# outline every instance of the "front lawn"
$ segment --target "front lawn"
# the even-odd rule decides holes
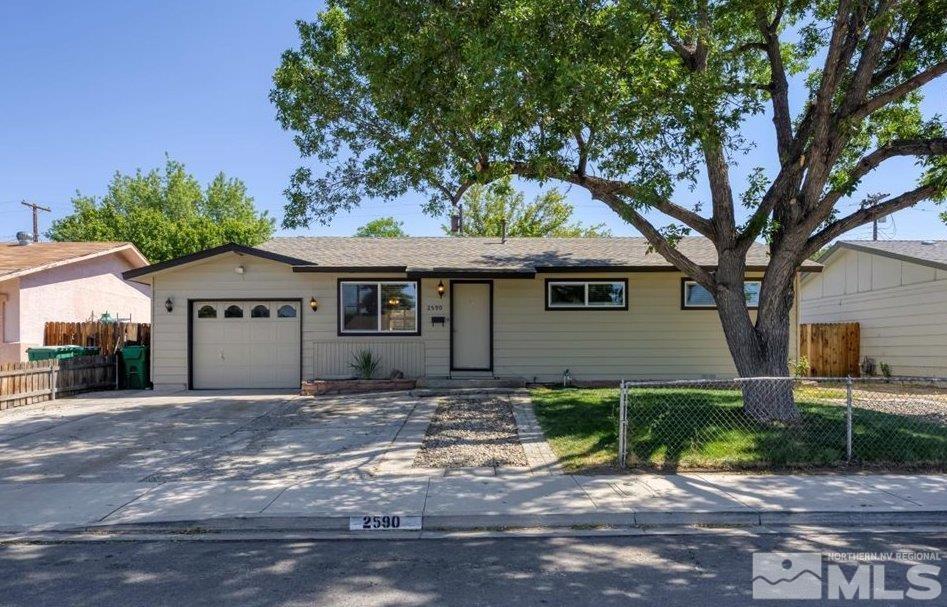
[[[762,424],[743,415],[741,393],[735,390],[681,389],[631,390],[629,412],[629,467],[674,471],[678,469],[711,470],[827,468],[845,465],[846,436],[844,394],[840,404],[835,393],[797,392],[796,400],[803,419],[794,425]],[[618,389],[556,389],[538,388],[531,391],[537,417],[551,445],[566,469],[587,471],[615,467],[617,454]],[[947,463],[947,427],[910,416],[856,408],[853,426],[854,463],[872,467],[944,468]]]

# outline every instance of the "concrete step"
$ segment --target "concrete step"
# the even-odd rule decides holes
[[[464,389],[487,388],[524,388],[527,382],[522,378],[485,378],[422,378],[417,381],[417,389]]]

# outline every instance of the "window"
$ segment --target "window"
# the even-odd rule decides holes
[[[716,304],[713,295],[702,286],[693,281],[685,279],[682,284],[682,307],[686,309],[712,309],[716,308]],[[759,300],[761,281],[745,281],[744,288],[746,303],[749,308],[757,308],[759,305]]]
[[[296,311],[295,307],[289,304],[286,304],[279,307],[277,311],[277,318],[296,318]]]
[[[224,314],[224,318],[243,318],[244,315],[242,307],[235,305],[230,305],[225,309]]]
[[[270,314],[269,307],[262,304],[258,304],[251,309],[251,318],[269,318]]]
[[[418,309],[418,282],[392,281],[340,281],[339,293],[340,301],[340,333],[378,333],[382,334],[397,333],[419,334]]]
[[[204,305],[199,308],[197,316],[202,319],[213,319],[217,318],[217,312],[215,307],[210,305]]]
[[[561,309],[576,309],[627,310],[627,280],[605,281],[547,280],[547,301],[546,309],[550,310]]]

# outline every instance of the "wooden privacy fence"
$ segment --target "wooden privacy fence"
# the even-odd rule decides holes
[[[60,396],[84,391],[115,388],[117,375],[117,356],[100,356],[78,357],[72,359],[11,363],[0,365],[0,410],[55,399]]]
[[[800,324],[799,355],[807,357],[811,370],[811,375],[819,377],[860,377],[860,323],[829,323],[827,324]]]
[[[90,321],[91,322],[46,322],[44,332],[44,346],[66,345],[95,346],[100,347],[100,355],[110,355],[127,344],[133,343],[137,345],[150,345],[151,324],[145,323],[131,323]]]

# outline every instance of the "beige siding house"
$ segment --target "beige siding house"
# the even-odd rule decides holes
[[[947,376],[947,241],[840,241],[819,258],[824,265],[823,273],[804,276],[801,282],[801,323],[859,322],[861,335],[860,356],[887,363],[895,375],[914,376]]]
[[[380,377],[397,370],[409,377],[446,378],[515,378],[530,381],[560,381],[567,370],[574,379],[725,377],[735,373],[712,300],[638,238],[577,239],[397,238],[275,238],[255,249],[230,245],[126,273],[126,279],[145,282],[153,287],[152,378],[157,388],[297,387],[302,379],[352,377],[349,365],[355,353],[368,349],[381,359]],[[709,268],[716,263],[712,243],[697,238],[681,240],[680,248]],[[760,276],[768,259],[761,245],[751,252],[749,279]]]

